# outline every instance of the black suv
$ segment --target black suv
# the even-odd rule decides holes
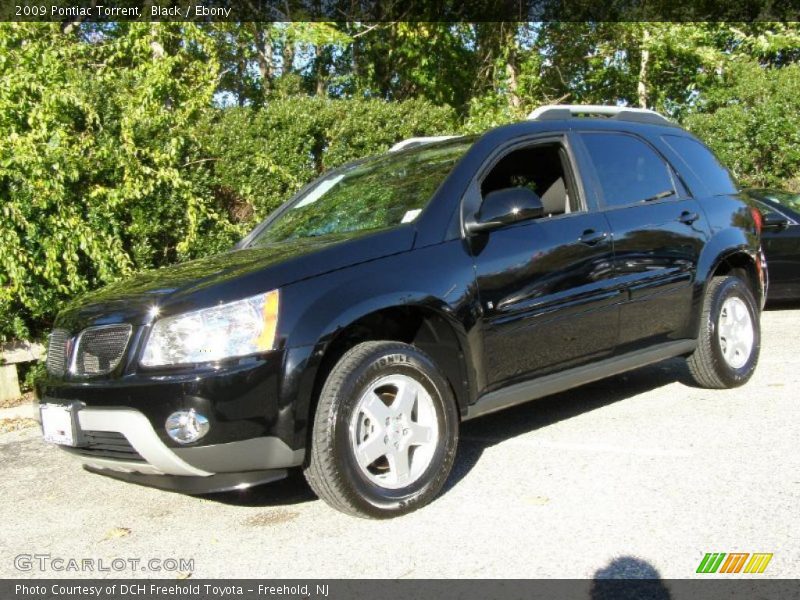
[[[765,263],[760,248],[760,215],[737,196],[735,182],[702,143],[655,112],[607,107],[554,106],[536,110],[527,121],[497,128],[481,136],[411,141],[383,155],[362,160],[324,174],[270,216],[229,253],[147,273],[86,296],[62,311],[50,338],[46,378],[38,388],[44,438],[79,456],[89,470],[130,481],[194,494],[243,487],[284,478],[289,468],[301,467],[315,493],[339,510],[360,516],[387,517],[406,513],[431,501],[441,489],[454,463],[461,421],[671,357],[685,356],[697,384],[714,389],[744,384],[755,370],[760,346],[759,321],[766,285]]]

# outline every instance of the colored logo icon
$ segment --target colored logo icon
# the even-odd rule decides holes
[[[773,556],[773,553],[706,553],[695,572],[704,574],[725,573],[731,574],[736,573],[744,573],[759,574],[764,572]]]

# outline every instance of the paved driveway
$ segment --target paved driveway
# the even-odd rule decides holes
[[[710,391],[690,387],[684,362],[673,360],[464,424],[455,471],[444,494],[433,504],[409,516],[383,523],[344,517],[314,498],[300,476],[248,491],[196,498],[138,487],[84,472],[69,455],[40,442],[36,428],[0,435],[1,495],[4,511],[0,541],[0,577],[19,577],[13,558],[21,554],[47,554],[51,558],[104,560],[107,569],[113,559],[193,559],[191,577],[580,577],[643,574],[668,578],[692,577],[705,552],[767,552],[775,554],[763,576],[800,578],[800,451],[800,401],[800,310],[790,308],[765,312],[761,364],[752,381],[740,390]],[[146,572],[139,566],[115,572],[30,572],[35,576],[188,576],[189,572]]]

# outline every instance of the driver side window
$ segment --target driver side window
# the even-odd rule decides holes
[[[555,216],[581,210],[577,196],[572,189],[565,167],[566,156],[561,145],[556,143],[531,146],[514,150],[502,158],[483,179],[481,186],[482,199],[492,192],[503,189],[519,187],[525,187],[537,194],[541,199],[544,210],[544,217]]]

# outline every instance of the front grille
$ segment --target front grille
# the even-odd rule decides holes
[[[115,369],[124,355],[133,328],[128,324],[121,324],[88,328],[83,331],[78,338],[72,370],[75,375],[84,376],[107,374]]]
[[[84,445],[77,447],[61,446],[71,452],[83,456],[95,458],[105,458],[138,462],[144,462],[144,458],[137,452],[122,433],[101,431],[82,431]]]
[[[50,336],[47,353],[46,366],[49,373],[59,376],[63,376],[66,370],[68,355],[67,346],[70,336],[69,332],[63,329],[54,329]]]

